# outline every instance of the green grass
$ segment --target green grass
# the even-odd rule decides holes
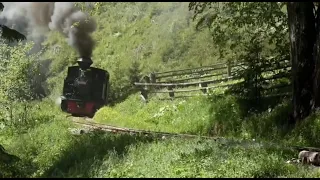
[[[229,147],[216,144],[211,141],[189,140],[187,144],[185,139],[171,139],[169,140],[155,142],[151,144],[144,144],[137,146],[133,146],[129,149],[128,156],[118,164],[110,171],[102,175],[102,177],[196,177],[194,178],[204,177],[282,177],[297,176],[297,171],[299,171],[299,177],[304,177],[308,175],[308,170],[302,167],[298,167],[291,165],[285,164],[285,156],[280,155],[279,151],[269,150],[263,149],[253,145],[248,147],[233,146]],[[310,176],[319,176],[319,174],[314,173]]]
[[[172,101],[162,101],[155,98],[148,103],[142,103],[138,95],[132,95],[125,101],[113,107],[105,107],[99,110],[93,120],[98,122],[118,126],[156,131],[197,134],[200,135],[208,135],[230,137],[236,137],[242,139],[257,139],[267,141],[275,141],[281,143],[293,143],[299,145],[320,146],[320,142],[316,136],[316,132],[320,130],[319,116],[315,114],[306,119],[304,122],[293,127],[287,123],[291,107],[289,101],[285,100],[270,98],[262,101],[261,112],[252,111],[248,113],[250,101],[248,101],[231,96],[221,96],[213,95],[205,97],[194,97],[186,99],[179,99]],[[269,104],[271,102],[277,105]]]
[[[241,146],[233,143],[227,146],[207,140],[193,139],[185,139],[175,138],[163,140],[153,140],[149,137],[139,136],[107,134],[97,132],[78,136],[73,136],[67,132],[68,127],[66,121],[56,121],[51,123],[41,126],[20,137],[16,137],[11,140],[15,142],[7,146],[9,151],[19,156],[23,159],[23,163],[19,165],[19,169],[25,170],[23,177],[125,177],[319,177],[318,172],[299,166],[285,164],[286,160],[295,155],[292,152],[275,149],[266,149],[254,144],[247,146]]]
[[[41,107],[39,113],[34,113],[31,119],[40,119],[44,120],[22,131],[15,131],[3,130],[0,134],[1,143],[9,153],[20,157],[22,161],[9,167],[0,164],[6,172],[4,177],[320,177],[317,171],[304,166],[285,164],[287,160],[297,156],[297,152],[271,147],[263,147],[256,143],[227,142],[227,144],[201,139],[170,138],[162,140],[154,139],[150,137],[96,132],[76,136],[69,133],[69,128],[74,127],[64,116],[60,111],[58,107],[49,102],[35,103]],[[315,146],[320,145],[317,135],[320,129],[320,116],[315,114],[293,129],[286,126],[283,118],[290,108],[285,101],[270,110],[245,116],[242,102],[231,96],[220,96],[198,97],[187,100],[167,101],[160,101],[154,100],[147,104],[143,104],[137,95],[132,95],[125,101],[113,107],[105,107],[99,111],[95,117],[97,121],[109,124],[134,128],[171,132],[226,136],[242,139],[251,139],[255,138],[259,141],[268,141],[277,142],[283,145],[296,145]]]
[[[156,131],[161,131],[183,133],[188,133],[204,135],[212,135],[249,136],[244,134],[250,133],[250,137],[256,137],[256,132],[250,132],[254,125],[263,123],[263,129],[265,123],[270,123],[272,128],[273,121],[277,121],[273,117],[269,117],[271,113],[266,112],[255,117],[245,118],[249,120],[244,120],[244,111],[246,110],[236,97],[228,96],[224,97],[216,96],[207,96],[193,97],[186,99],[180,99],[164,101],[154,98],[147,104],[142,103],[138,95],[132,95],[124,102],[119,104],[114,107],[104,107],[98,111],[94,118],[95,121],[112,125],[151,130]],[[286,110],[286,104],[276,107],[274,111],[281,113]],[[261,117],[267,119],[261,121]]]
[[[166,101],[157,100],[157,99],[151,101],[147,104],[142,103],[139,96],[133,95],[123,103],[119,104],[114,107],[106,107],[98,111],[94,118],[98,122],[127,127],[137,128],[158,131],[175,132],[186,133],[205,134],[209,131],[206,128],[209,124],[208,118],[209,106],[204,104],[203,97],[194,98],[191,102],[184,100]],[[194,104],[190,107],[190,103]]]

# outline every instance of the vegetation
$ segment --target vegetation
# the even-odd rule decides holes
[[[60,110],[57,100],[62,91],[63,80],[68,66],[73,65],[78,55],[58,32],[50,32],[43,45],[43,50],[37,53],[30,53],[32,42],[22,42],[12,45],[3,40],[0,44],[0,140],[2,147],[0,157],[0,177],[320,177],[319,172],[307,166],[288,164],[284,162],[296,156],[298,152],[284,148],[292,145],[311,146],[320,146],[317,133],[320,129],[320,115],[316,112],[306,113],[304,121],[298,124],[289,123],[290,115],[297,103],[286,97],[261,99],[260,103],[261,107],[252,110],[252,103],[246,99],[237,97],[221,88],[212,91],[209,96],[170,101],[160,101],[153,96],[148,104],[142,103],[132,83],[141,79],[143,75],[153,72],[209,65],[222,61],[245,62],[253,66],[243,74],[245,80],[250,80],[252,73],[257,73],[256,64],[269,65],[268,59],[276,59],[288,58],[290,41],[287,21],[287,12],[293,20],[295,16],[288,11],[285,3],[268,2],[250,3],[231,2],[219,3],[139,3],[131,2],[105,3],[98,2],[90,4],[76,3],[82,10],[89,12],[97,21],[98,29],[93,35],[96,45],[93,55],[93,66],[108,70],[110,77],[109,105],[99,110],[93,120],[107,124],[148,130],[214,136],[222,136],[232,140],[215,142],[211,140],[175,138],[157,139],[152,137],[105,133],[98,131],[80,135],[72,135],[68,130],[75,127]],[[266,144],[273,142],[280,146],[263,146],[259,143]],[[311,60],[298,56],[297,61],[301,62]],[[306,4],[288,4],[293,7]],[[311,8],[307,6],[301,9]]]
[[[319,72],[318,61],[318,54],[319,49],[318,34],[319,29],[318,25],[319,17],[319,4],[311,2],[306,3],[304,2],[299,3],[295,2],[291,3],[226,3],[221,6],[217,3],[208,2],[206,3],[190,3],[190,9],[194,9],[195,15],[202,14],[208,9],[214,9],[214,13],[206,14],[200,19],[198,24],[206,24],[214,30],[213,37],[218,37],[218,43],[222,40],[222,44],[226,44],[225,32],[231,31],[231,33],[237,37],[237,30],[244,28],[250,38],[247,39],[254,43],[254,46],[259,46],[261,37],[265,40],[272,40],[276,43],[270,45],[277,51],[270,51],[276,55],[278,51],[282,55],[290,54],[288,52],[288,38],[283,39],[284,36],[290,34],[291,60],[292,64],[293,94],[293,121],[300,121],[308,116],[319,107],[319,97],[318,93],[319,89],[318,76]],[[229,26],[226,26],[228,31],[219,31],[216,34],[216,29],[220,29],[221,26],[218,25],[219,20],[226,20]],[[225,13],[220,13],[217,9],[223,9]],[[229,28],[232,25],[238,28]],[[287,11],[284,10],[286,4],[287,6]],[[224,32],[222,37],[219,32]],[[254,29],[250,27],[257,25]],[[289,22],[288,27],[285,23]],[[231,43],[230,48],[234,47]],[[233,37],[229,35],[228,37]]]

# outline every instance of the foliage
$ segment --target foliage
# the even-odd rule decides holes
[[[30,100],[35,100],[40,98],[44,96],[44,90],[42,86],[42,81],[41,77],[44,76],[40,70],[39,58],[39,54],[28,55],[29,50],[32,48],[32,44],[28,43],[24,45],[21,43],[16,46],[9,46],[2,42],[0,45],[0,57],[1,55],[0,68],[1,66],[0,76],[4,78],[0,79],[1,88],[0,86],[0,118],[2,125],[7,126],[27,126],[27,124],[32,123],[27,121],[30,111]]]
[[[244,82],[233,87],[232,93],[237,93],[246,98],[252,99],[252,109],[259,109],[261,96],[263,95],[264,87],[268,87],[278,85],[272,81],[266,82],[262,76],[263,70],[272,67],[276,67],[280,60],[285,59],[289,59],[289,40],[288,35],[287,18],[285,8],[285,3],[271,2],[222,2],[190,2],[189,9],[194,12],[194,18],[197,22],[196,28],[200,30],[207,27],[210,31],[213,39],[213,43],[219,48],[220,56],[225,58],[231,62],[244,62],[246,66],[243,71],[235,75],[244,79]]]
[[[129,69],[128,75],[129,79],[131,85],[134,85],[135,82],[139,82],[139,81],[141,77],[141,73],[140,75],[141,70],[140,69],[140,65],[138,61],[134,61]]]
[[[250,45],[255,47],[247,48],[249,49],[247,55],[243,55],[244,62],[240,69],[233,75],[243,78],[243,82],[237,83],[231,86],[227,93],[236,94],[241,97],[248,99],[252,110],[259,110],[264,106],[261,102],[264,97],[277,96],[282,97],[292,92],[290,84],[291,84],[290,73],[290,65],[289,60],[285,59],[271,58],[267,59],[260,56],[259,49],[262,47],[255,44]]]
[[[193,2],[189,4],[190,10],[193,10],[195,14],[193,18],[198,20],[197,29],[201,29],[203,27],[209,27],[212,35],[214,44],[220,48],[220,56],[229,55],[228,58],[236,58],[246,52],[244,48],[249,44],[253,42],[256,43],[260,41],[263,45],[263,56],[281,56],[289,54],[288,49],[289,38],[283,38],[288,36],[287,18],[285,8],[285,3],[279,2]],[[232,52],[228,51],[229,48]]]
[[[1,77],[6,77],[1,79],[0,78],[1,85],[1,89],[0,89],[2,97],[2,101],[6,102],[7,101],[21,101],[28,100],[36,98],[40,94],[37,94],[35,85],[38,83],[33,81],[38,80],[34,77],[41,75],[39,72],[39,67],[38,60],[39,54],[35,54],[29,55],[27,54],[33,45],[29,44],[23,45],[21,43],[17,46],[11,47],[1,42],[0,48],[1,64],[1,69],[0,73]]]

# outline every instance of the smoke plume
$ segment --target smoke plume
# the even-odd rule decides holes
[[[74,2],[3,2],[4,8],[0,15],[0,24],[3,24],[22,33],[27,36],[27,39],[35,42],[35,44],[40,44],[44,39],[46,34],[50,31],[57,31],[63,34],[67,39],[69,44],[76,49],[81,57],[91,57],[94,45],[94,42],[91,35],[96,29],[96,22],[88,16],[89,15],[81,11],[75,6]]]

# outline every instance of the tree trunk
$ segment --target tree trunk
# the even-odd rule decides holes
[[[295,122],[301,120],[306,117],[310,114],[312,108],[313,90],[313,75],[315,64],[313,58],[313,51],[315,39],[315,18],[313,12],[314,6],[312,2],[287,2],[288,19],[291,48],[292,73],[293,91],[293,119]]]
[[[319,108],[320,106],[320,15],[319,4],[317,9],[315,22],[316,34],[316,41],[314,45],[314,51],[313,49],[314,55],[315,68],[314,73],[314,85],[313,83],[314,100],[313,109]]]

